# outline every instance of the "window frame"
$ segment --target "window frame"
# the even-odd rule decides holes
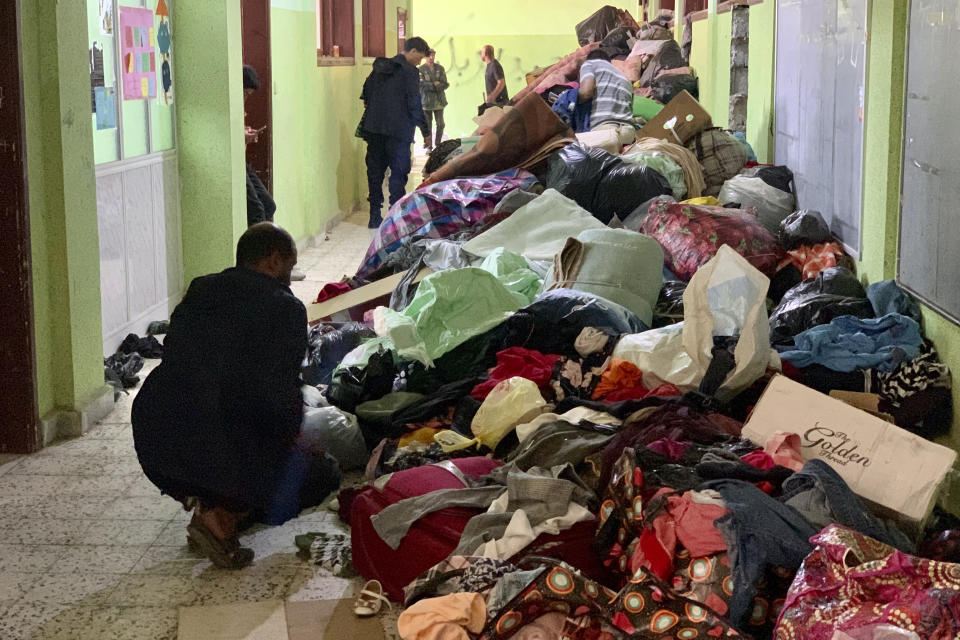
[[[316,0],[316,31],[317,67],[336,66],[353,66],[356,62],[356,45],[354,0]],[[333,46],[339,46],[339,55],[333,55]],[[338,39],[343,41],[338,44]]]

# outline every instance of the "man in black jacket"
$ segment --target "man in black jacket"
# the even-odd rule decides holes
[[[195,513],[187,529],[189,543],[223,568],[239,568],[252,561],[253,552],[238,545],[237,524],[244,516],[277,525],[316,504],[340,484],[339,465],[328,455],[305,448],[299,441],[303,408],[299,372],[307,346],[307,321],[305,307],[289,289],[291,271],[297,260],[296,246],[290,234],[271,223],[257,223],[244,232],[237,245],[237,266],[216,274],[196,278],[172,315],[161,364],[148,376],[133,404],[132,421],[136,451],[145,474],[152,483]]]
[[[411,165],[411,146],[415,130],[426,125],[420,95],[418,66],[429,50],[427,43],[420,37],[407,39],[402,53],[392,58],[377,57],[373,65],[373,69],[364,84],[361,97],[365,104],[365,111],[360,124],[360,133],[367,143],[366,161],[369,193],[370,215],[368,226],[374,230],[382,223],[383,183],[387,168],[390,169],[389,189],[391,206],[404,196]]]

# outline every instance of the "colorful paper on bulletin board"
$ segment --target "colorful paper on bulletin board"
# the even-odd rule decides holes
[[[94,90],[96,109],[96,121],[98,130],[111,129],[116,127],[116,98],[115,87],[96,87]]]
[[[138,100],[156,97],[156,80],[155,63],[150,64],[155,55],[153,44],[154,13],[149,9],[121,6],[119,10],[118,27],[121,35],[122,87],[124,100]]]

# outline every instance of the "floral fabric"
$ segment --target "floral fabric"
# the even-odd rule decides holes
[[[931,640],[951,640],[960,634],[960,565],[917,558],[839,525],[830,525],[811,540],[817,547],[805,560],[788,593],[774,636],[776,640],[832,640],[837,632],[853,635],[884,625],[892,625]]]

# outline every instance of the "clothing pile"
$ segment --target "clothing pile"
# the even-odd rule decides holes
[[[877,401],[871,412],[922,439],[944,435],[952,424],[951,374],[924,333],[920,308],[893,280],[862,285],[851,261],[818,212],[799,209],[790,168],[749,163],[746,140],[707,125],[669,141],[645,136],[615,154],[569,140],[569,128],[548,105],[549,94],[592,49],[624,47],[626,61],[636,50],[655,83],[675,61],[670,45],[652,45],[664,25],[629,26],[617,10],[604,10],[581,25],[583,49],[541,73],[476,146],[433,170],[429,182],[398,202],[373,241],[358,275],[366,280],[407,272],[390,305],[370,309],[363,324],[319,323],[311,329],[312,424],[344,467],[364,468],[368,485],[339,494],[341,517],[351,528],[349,560],[341,541],[313,538],[305,542],[316,563],[351,567],[406,607],[399,620],[401,638],[563,639],[666,638],[953,638],[960,609],[960,522],[939,513],[926,529],[861,498],[840,458],[850,452],[818,457],[802,434],[780,430],[764,441],[749,441],[744,425],[769,383],[782,374],[821,393],[856,391]],[[425,264],[435,271],[416,283],[414,277]]]

